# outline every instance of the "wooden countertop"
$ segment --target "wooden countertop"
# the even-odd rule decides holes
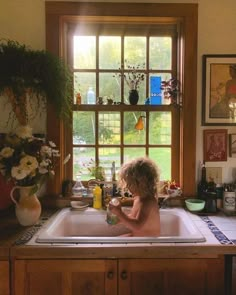
[[[14,242],[28,230],[28,227],[23,227],[19,225],[15,217],[14,212],[10,212],[10,214],[1,217],[0,230],[0,259],[5,260],[9,259],[9,255],[14,259],[52,259],[61,258],[65,259],[88,258],[92,259],[99,258],[205,258],[214,258],[220,255],[236,255],[236,245],[227,245],[203,243],[165,243],[153,244],[149,243],[139,244],[94,244],[72,245],[39,245],[34,246],[28,245],[14,245]]]
[[[22,259],[57,259],[61,258],[66,259],[83,259],[85,258],[90,259],[101,258],[105,259],[112,258],[189,258],[215,258],[221,255],[236,255],[236,247],[231,245],[207,245],[199,244],[201,245],[185,244],[158,244],[152,245],[148,244],[130,245],[111,245],[108,244],[104,245],[95,245],[53,246],[15,246],[10,248],[10,255],[15,258]]]

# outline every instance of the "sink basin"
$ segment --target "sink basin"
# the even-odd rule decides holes
[[[102,210],[97,210],[92,208],[82,211],[74,211],[69,208],[65,208],[54,215],[38,232],[34,239],[34,243],[66,243],[68,244],[75,243],[142,243],[149,242],[154,243],[179,242],[183,243],[198,242],[204,242],[205,239],[196,227],[184,209],[179,208],[169,209],[160,209],[161,227],[161,235],[157,237],[137,237],[123,236],[129,232],[129,230],[121,224],[113,226],[106,223],[106,212]]]

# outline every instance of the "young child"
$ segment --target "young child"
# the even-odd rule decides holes
[[[124,164],[121,168],[119,176],[119,185],[122,190],[128,190],[132,195],[134,199],[133,206],[130,213],[128,215],[123,212],[120,205],[116,206],[109,204],[109,210],[119,218],[119,222],[126,226],[131,232],[130,236],[156,236],[160,235],[160,221],[159,210],[157,202],[158,193],[157,190],[157,186],[159,179],[159,174],[157,166],[153,161],[146,157],[140,157]]]

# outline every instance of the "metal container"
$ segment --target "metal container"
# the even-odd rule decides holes
[[[235,211],[235,192],[224,192],[223,199],[223,208],[228,211]]]

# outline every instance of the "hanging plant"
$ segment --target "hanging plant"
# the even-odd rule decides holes
[[[28,121],[27,102],[32,103],[33,98],[36,99],[37,105],[35,109],[37,114],[39,108],[37,106],[41,106],[46,110],[47,103],[53,106],[58,117],[64,120],[69,119],[71,113],[73,89],[72,79],[72,75],[68,67],[62,59],[45,50],[33,50],[25,45],[21,45],[17,41],[7,40],[2,40],[0,43],[0,95],[6,96],[12,107],[15,116],[21,125],[26,125]]]

